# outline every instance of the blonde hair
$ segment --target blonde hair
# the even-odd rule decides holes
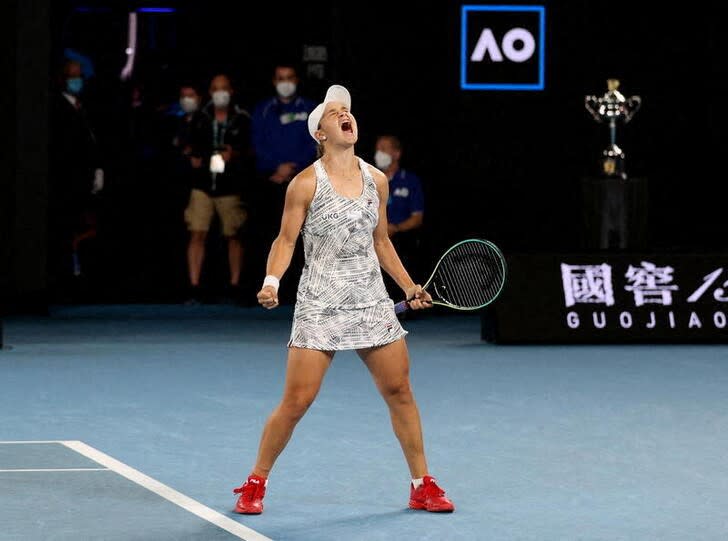
[[[325,148],[322,141],[317,144],[316,153],[316,158],[319,159],[324,156],[325,152]]]
[[[325,153],[325,149],[323,144],[323,140],[317,140],[316,157],[318,159],[320,159]],[[317,130],[321,130],[321,125],[320,120],[317,126]]]

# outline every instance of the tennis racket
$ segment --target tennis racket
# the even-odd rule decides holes
[[[504,287],[506,276],[506,264],[504,256],[494,244],[486,240],[476,239],[468,239],[455,244],[442,255],[424,288],[432,297],[432,303],[455,309],[468,311],[482,308],[492,303],[499,295]],[[408,309],[411,298],[395,305],[395,313],[401,313]]]

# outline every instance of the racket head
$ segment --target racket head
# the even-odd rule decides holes
[[[505,258],[499,248],[490,241],[482,239],[466,239],[454,245],[445,252],[439,260],[424,287],[432,297],[433,303],[455,309],[466,311],[478,310],[487,306],[496,300],[505,286],[507,270]]]

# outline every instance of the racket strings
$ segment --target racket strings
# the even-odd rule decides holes
[[[505,277],[505,269],[502,257],[497,249],[484,242],[475,241],[460,244],[447,253],[439,263],[433,282],[436,293],[444,301],[450,304],[461,307],[477,307],[485,305],[492,301],[499,293]]]

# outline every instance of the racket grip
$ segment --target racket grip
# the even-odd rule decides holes
[[[394,306],[395,314],[399,314],[405,311],[409,308],[408,303],[407,301],[401,301]]]

